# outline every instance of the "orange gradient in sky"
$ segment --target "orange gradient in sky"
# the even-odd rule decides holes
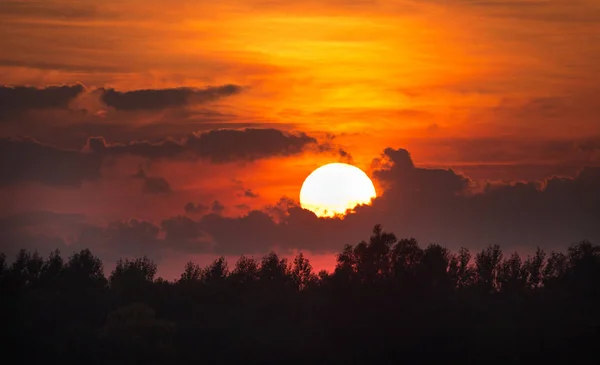
[[[247,92],[235,97],[235,102],[215,106],[218,110],[232,112],[250,121],[295,124],[299,129],[335,132],[367,131],[375,137],[384,135],[423,136],[428,127],[435,124],[451,135],[454,127],[473,124],[470,119],[477,110],[496,107],[508,98],[527,99],[549,94],[584,93],[599,75],[589,56],[597,53],[598,25],[579,23],[576,32],[559,35],[560,23],[534,21],[527,17],[530,8],[514,13],[501,7],[480,7],[464,4],[444,5],[411,1],[393,1],[375,6],[349,1],[312,2],[308,5],[284,5],[278,2],[238,1],[204,4],[185,0],[178,8],[163,1],[108,1],[105,9],[55,0],[34,11],[6,11],[2,17],[0,48],[5,52],[0,74],[7,83],[45,84],[82,81],[91,85],[109,86],[121,89],[154,88],[232,83],[248,86]],[[564,12],[569,6],[561,1],[554,5],[540,6],[540,16]],[[489,116],[482,116],[481,133],[493,134],[494,121],[485,126]],[[577,119],[581,132],[591,130],[588,122]],[[70,9],[71,16],[56,16],[60,9]],[[588,70],[588,77],[573,77]],[[578,64],[579,70],[568,68],[568,64]],[[509,133],[513,126],[503,126]],[[557,51],[548,58],[550,49]]]
[[[296,200],[305,177],[318,167],[331,162],[349,162],[371,175],[374,161],[386,147],[409,149],[416,165],[467,168],[481,164],[490,172],[497,166],[503,167],[493,178],[522,179],[506,167],[521,165],[584,165],[600,158],[597,150],[581,148],[574,142],[598,137],[598,86],[600,82],[600,2],[593,0],[515,1],[426,1],[414,0],[358,1],[354,0],[302,1],[227,0],[212,2],[189,0],[105,0],[100,6],[89,1],[52,0],[27,2],[7,0],[0,3],[0,79],[4,84],[39,86],[84,83],[89,89],[65,111],[31,112],[27,121],[44,116],[38,138],[56,138],[67,130],[75,131],[71,147],[80,148],[91,134],[104,136],[109,143],[124,136],[119,131],[109,135],[111,125],[126,126],[127,139],[159,141],[174,135],[178,137],[200,130],[245,126],[268,127],[293,132],[303,131],[330,149],[324,153],[313,146],[297,155],[271,157],[255,161],[220,164],[198,161],[159,160],[143,165],[147,175],[166,178],[172,191],[165,196],[140,195],[142,181],[130,178],[140,167],[140,159],[124,157],[103,165],[102,180],[86,182],[78,189],[23,185],[0,191],[0,203],[10,213],[40,209],[85,213],[88,220],[105,221],[135,217],[158,223],[167,216],[183,214],[186,203],[209,205],[217,199],[224,206],[223,215],[235,216],[276,203],[282,196]],[[239,84],[241,92],[207,103],[191,103],[176,110],[118,111],[101,104],[92,90],[99,87],[114,88],[120,91],[218,85]],[[27,123],[0,123],[1,136],[30,135]],[[80,113],[81,106],[97,108],[100,116],[89,123]],[[568,156],[554,152],[561,143],[574,146]],[[206,113],[219,120],[210,125],[203,119]],[[385,193],[374,178],[377,195]],[[57,130],[42,130],[55,123]]]
[[[85,6],[57,0],[48,1],[58,9],[71,8],[72,17],[52,16],[53,12],[6,12],[0,30],[7,35],[0,43],[8,55],[6,65],[55,66],[55,70],[44,73],[38,82],[55,78],[54,82],[66,82],[64,75],[79,79],[87,79],[122,88],[238,83],[252,85],[254,90],[243,97],[243,108],[263,117],[277,119],[277,113],[289,109],[308,114],[330,109],[349,108],[356,110],[373,109],[376,119],[379,110],[424,108],[430,111],[442,111],[450,107],[495,105],[499,96],[473,94],[453,97],[430,93],[425,100],[413,100],[400,91],[489,81],[502,91],[527,95],[551,90],[557,86],[547,75],[571,60],[581,60],[582,52],[595,52],[599,47],[587,42],[588,50],[580,49],[587,38],[597,34],[597,25],[578,25],[579,34],[556,35],[558,25],[528,21],[518,15],[501,17],[493,8],[462,5],[444,6],[413,1],[390,1],[390,5],[361,5],[351,1],[333,1],[305,6],[285,6],[276,2],[234,1],[207,4],[185,1],[181,7],[173,7],[166,2],[108,1],[106,10],[97,8],[86,18]],[[313,127],[341,131],[356,127],[358,122],[329,119],[310,121]],[[549,46],[572,49],[552,58],[546,58]],[[380,128],[389,128],[395,122],[379,116]],[[560,2],[555,7],[557,12],[565,5]],[[528,42],[534,36],[537,42]]]

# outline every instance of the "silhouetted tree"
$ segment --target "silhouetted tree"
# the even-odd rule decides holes
[[[600,246],[596,246],[587,241],[583,241],[577,244],[571,245],[568,249],[568,266],[569,268],[567,272],[570,290],[588,296],[595,299],[600,299]]]
[[[534,255],[527,258],[523,265],[523,269],[525,273],[527,285],[529,289],[535,289],[539,288],[542,284],[543,274],[543,270],[545,266],[546,262],[546,253],[542,249],[538,247]]]
[[[18,253],[15,260],[11,266],[8,273],[11,286],[13,290],[20,290],[36,284],[40,277],[43,265],[43,260],[37,252],[30,253],[27,250],[21,249]]]
[[[0,253],[0,291],[6,292],[5,291],[7,290],[6,285],[7,284],[8,268],[6,261],[6,256],[4,253]]]
[[[116,293],[117,297],[124,301],[120,303],[129,303],[143,301],[147,298],[151,285],[157,272],[157,265],[151,260],[145,256],[144,257],[131,260],[129,259],[118,261],[116,267],[111,274],[109,280],[111,290]]]
[[[551,252],[551,253],[543,270],[543,277],[542,282],[544,287],[551,288],[556,288],[563,284],[568,268],[568,264],[567,257],[564,253],[555,252]]]
[[[111,274],[110,279],[110,284],[113,288],[121,286],[119,285],[136,284],[144,284],[152,282],[157,272],[157,265],[151,260],[144,256],[145,257],[132,260],[127,259],[125,260],[119,260],[115,269]]]
[[[486,248],[476,255],[475,262],[476,275],[477,277],[476,282],[481,291],[488,293],[497,290],[499,286],[498,283],[498,276],[503,255],[498,244]]]
[[[284,258],[280,259],[276,253],[271,252],[262,258],[258,274],[259,276],[259,280],[264,284],[272,284],[276,287],[286,286],[288,282],[287,259]]]
[[[202,276],[203,280],[207,283],[220,282],[224,281],[229,274],[228,265],[224,257],[219,257],[210,265],[204,270]]]
[[[202,280],[203,272],[201,267],[190,261],[185,264],[184,272],[183,272],[179,280],[180,283],[199,282]]]
[[[527,277],[520,255],[515,251],[510,257],[502,262],[499,267],[497,281],[501,291],[514,294],[523,292],[527,284]]]
[[[3,274],[7,271],[6,256],[4,253],[0,253],[0,274]]]
[[[69,286],[76,287],[85,287],[102,288],[108,283],[104,275],[104,268],[101,260],[93,255],[90,250],[86,249],[72,255],[65,266],[62,276],[67,281]]]
[[[452,281],[449,273],[450,253],[446,248],[436,244],[430,244],[423,252],[419,267],[419,271],[418,275],[421,280],[422,285],[426,288],[431,289],[436,289],[444,291],[452,289]]]
[[[451,362],[496,364],[559,361],[572,363],[585,356],[595,355],[593,347],[585,345],[586,341],[596,338],[600,327],[600,247],[586,241],[569,246],[565,253],[551,252],[547,255],[540,247],[523,261],[516,251],[505,258],[498,245],[487,247],[473,257],[467,248],[461,248],[455,253],[436,243],[422,249],[415,239],[398,239],[377,224],[368,240],[347,246],[338,254],[334,271],[315,274],[308,259],[301,252],[290,262],[271,251],[260,260],[241,256],[230,273],[226,260],[221,256],[204,268],[189,261],[178,280],[173,282],[156,277],[157,265],[147,257],[119,260],[107,281],[102,262],[87,249],[73,253],[65,262],[57,250],[44,259],[36,252],[20,250],[11,263],[0,253],[0,341],[5,359],[17,358],[23,363],[66,364],[103,364],[286,363],[385,363],[414,362],[424,364]]]
[[[300,291],[305,289],[309,287],[315,283],[317,279],[316,275],[314,275],[312,271],[312,267],[308,259],[307,260],[301,252],[294,258],[293,265],[290,270],[291,277],[295,288]]]
[[[334,272],[334,277],[340,286],[341,285],[347,287],[351,285],[356,279],[357,267],[358,266],[356,257],[352,245],[345,245],[343,251],[337,255],[335,271]]]
[[[64,267],[64,261],[61,256],[59,250],[55,250],[50,253],[48,260],[43,263],[41,275],[41,280],[48,284],[58,281],[63,273]]]
[[[473,283],[475,276],[475,272],[474,267],[470,266],[471,256],[470,252],[467,248],[461,247],[457,255],[451,255],[449,265],[449,275],[455,288],[460,289],[468,287]]]
[[[391,247],[395,244],[397,240],[394,234],[388,233],[383,231],[381,225],[376,225],[368,242],[362,241],[354,248],[354,255],[356,262],[356,271],[362,283],[373,284],[381,278],[385,278],[390,273],[390,257],[389,255]]]
[[[418,268],[423,255],[423,251],[419,246],[417,242],[414,238],[409,239],[402,239],[398,241],[391,251],[391,264],[392,276],[396,285],[396,287],[405,290],[414,291],[418,285],[416,280]]]
[[[233,271],[230,277],[233,282],[241,286],[250,285],[258,281],[259,277],[259,266],[257,262],[252,258],[241,256],[237,262]]]

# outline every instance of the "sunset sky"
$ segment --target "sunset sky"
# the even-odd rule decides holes
[[[477,250],[491,243],[528,253],[538,245],[551,250],[584,239],[600,242],[600,97],[600,2],[596,0],[296,0],[175,0],[0,0],[0,250],[11,256],[20,248],[36,249],[45,254],[58,247],[65,255],[89,246],[110,268],[119,257],[147,255],[156,260],[164,277],[175,278],[189,259],[204,264],[224,254],[232,265],[240,254],[260,256],[272,249],[286,256],[303,250],[317,269],[331,269],[342,246],[366,239],[377,222],[400,237],[414,236],[424,245],[436,241],[454,250],[462,245]],[[342,220],[321,219],[297,206],[301,184],[310,172],[327,162],[351,162],[372,177],[380,198]]]

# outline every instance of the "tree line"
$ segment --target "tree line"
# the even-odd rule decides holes
[[[535,253],[523,258],[516,252],[505,255],[497,244],[473,254],[465,247],[454,253],[437,243],[422,248],[415,239],[399,239],[376,225],[368,241],[346,246],[338,255],[334,272],[314,272],[308,259],[300,254],[290,261],[272,252],[258,260],[243,256],[230,268],[223,256],[205,268],[188,261],[178,281],[157,278],[157,265],[147,257],[120,260],[107,278],[102,261],[89,250],[75,252],[65,260],[57,250],[44,259],[38,253],[21,250],[11,263],[0,253],[0,319],[4,357],[15,356],[25,362],[105,364],[172,364],[249,362],[334,364],[343,363],[395,363],[407,361],[428,364],[434,361],[498,364],[549,361],[585,362],[591,359],[600,328],[600,246],[585,241],[569,246],[565,252],[547,252],[538,248]]]

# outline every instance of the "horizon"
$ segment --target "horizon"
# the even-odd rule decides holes
[[[122,0],[107,0],[100,5],[85,1],[52,0],[38,1],[1,0],[0,9],[0,127],[0,248],[11,260],[19,249],[38,250],[44,257],[55,248],[66,254],[88,247],[111,267],[119,259],[147,256],[159,264],[161,275],[172,277],[189,259],[205,266],[220,256],[263,255],[273,250],[288,259],[303,251],[317,269],[333,270],[336,253],[379,223],[400,237],[414,237],[422,244],[439,243],[454,251],[463,246],[475,252],[495,243],[526,256],[539,247],[551,252],[582,240],[600,243],[600,107],[600,65],[600,3],[591,0],[515,1],[442,1],[392,0],[384,2],[344,0],[292,2],[252,0],[228,0],[217,3]],[[371,205],[360,207],[340,220],[326,220],[299,208],[302,183],[316,169],[333,161],[355,165],[370,177],[378,194]]]

